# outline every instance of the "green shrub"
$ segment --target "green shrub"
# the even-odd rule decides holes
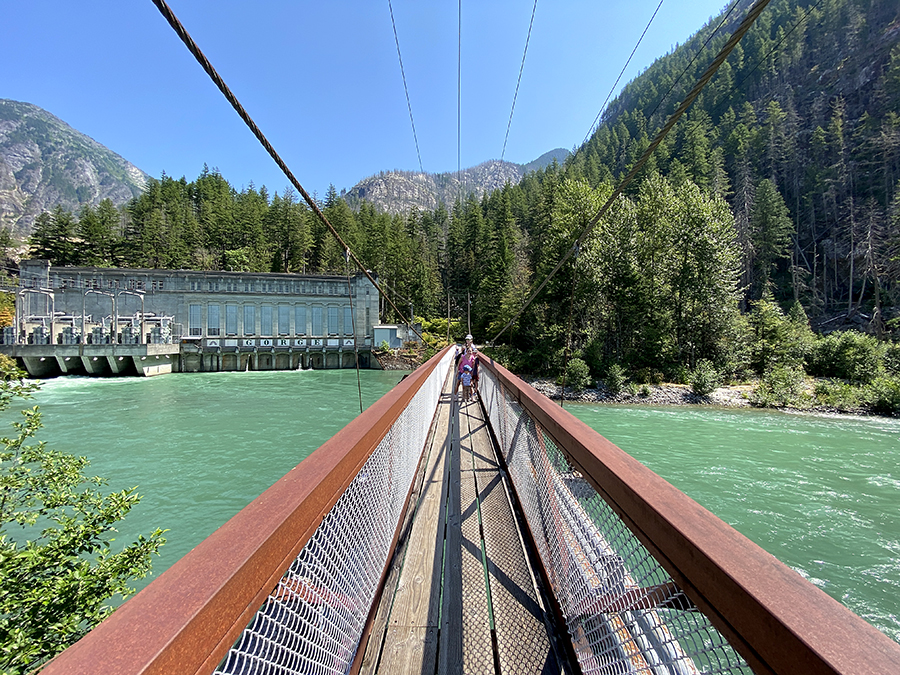
[[[577,392],[580,392],[591,385],[591,378],[588,366],[583,359],[575,357],[569,360],[567,366],[566,371],[565,384]],[[562,378],[558,378],[557,384],[563,385]]]
[[[802,368],[814,343],[814,335],[809,327],[807,318],[801,307],[795,303],[787,317],[772,297],[766,297],[754,303],[748,322],[752,337],[749,347],[749,357],[750,365],[758,374],[764,374],[776,368]]]
[[[608,390],[614,395],[619,394],[624,388],[628,382],[628,378],[624,369],[620,364],[613,364],[608,368],[605,383]]]
[[[664,381],[664,374],[658,370],[649,367],[645,367],[638,370],[635,375],[635,380],[640,383],[658,385]]]
[[[823,380],[816,383],[813,394],[816,404],[831,407],[843,411],[849,411],[858,409],[862,403],[863,396],[860,388],[839,380]]]
[[[882,358],[885,348],[875,337],[853,330],[830,333],[816,341],[810,356],[809,371],[811,375],[822,377],[833,377],[845,379],[858,383],[870,383],[883,372]]]
[[[804,396],[802,384],[804,380],[804,373],[799,368],[776,367],[766,373],[757,387],[751,394],[750,399],[753,404],[765,407],[805,407],[808,402],[808,397]]]
[[[866,387],[866,396],[867,402],[872,411],[880,414],[895,415],[900,414],[900,378],[883,376],[875,379]]]
[[[690,372],[688,381],[693,392],[700,396],[706,396],[713,392],[719,384],[719,374],[712,362],[706,359],[702,359],[697,364]]]
[[[382,351],[386,352],[390,352],[391,348],[387,340],[383,340],[378,348]]]
[[[889,375],[900,376],[900,343],[893,342],[889,342],[884,345],[883,362],[885,370]]]

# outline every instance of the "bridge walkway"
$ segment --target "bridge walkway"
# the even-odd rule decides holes
[[[366,649],[361,673],[560,673],[562,669],[553,637],[554,632],[512,507],[507,480],[499,462],[480,402],[460,402],[454,398],[452,372],[444,385],[429,442],[413,490],[410,506]]]

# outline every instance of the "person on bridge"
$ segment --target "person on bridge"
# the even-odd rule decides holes
[[[463,391],[463,401],[469,402],[472,397],[472,367],[469,365],[465,365],[460,379],[462,381]]]
[[[470,334],[466,336],[466,345],[461,352],[457,350],[457,380],[456,393],[458,394],[459,387],[464,369],[466,365],[470,366],[472,374],[473,386],[473,393],[477,392],[478,372],[478,354],[477,350],[472,343],[472,336]]]

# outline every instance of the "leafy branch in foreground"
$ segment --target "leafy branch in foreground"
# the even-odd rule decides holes
[[[104,495],[99,489],[107,483],[101,477],[85,475],[89,460],[47,448],[44,442],[29,444],[41,426],[41,413],[36,406],[22,411],[22,420],[11,423],[15,433],[0,439],[0,672],[12,674],[28,672],[81,638],[115,608],[108,600],[114,596],[128,597],[134,590],[129,583],[150,573],[151,557],[165,541],[159,529],[114,553],[111,548],[116,523],[123,519],[140,498],[133,488]],[[8,409],[15,397],[28,398],[38,385],[26,383],[12,361],[0,354],[0,411]]]

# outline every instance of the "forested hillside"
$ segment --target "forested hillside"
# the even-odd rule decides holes
[[[567,345],[599,377],[617,363],[644,379],[684,379],[684,372],[704,363],[731,375],[809,364],[807,315],[833,328],[849,321],[882,337],[897,329],[900,190],[900,7],[895,0],[775,0],[641,173],[583,246],[501,340],[520,369],[559,372]],[[455,316],[470,316],[477,339],[488,339],[511,318],[572,243],[718,50],[749,3],[741,0],[737,9],[718,18],[630,83],[612,104],[588,143],[563,164],[528,173],[521,183],[435,209],[388,215],[363,202],[355,213],[333,188],[321,204],[328,218],[399,303],[426,317]],[[272,195],[252,187],[238,192],[217,172],[204,171],[195,181],[161,176],[117,218],[110,203],[75,215],[60,209],[39,219],[32,252],[59,263],[317,273],[346,271],[343,255],[322,226],[291,192]]]
[[[779,300],[800,300],[812,315],[881,305],[886,291],[895,299],[900,167],[900,5],[894,0],[774,0],[652,159],[652,166],[678,184],[688,178],[706,192],[726,198],[731,205],[742,259],[741,279],[746,299],[757,298],[769,283]],[[722,29],[700,50],[722,19],[715,19],[684,46],[654,64],[627,87],[607,111],[601,126],[567,169],[569,175],[585,176],[593,186],[614,179],[627,170],[725,42],[729,34]],[[726,20],[726,28],[733,27],[750,1],[743,0]]]

